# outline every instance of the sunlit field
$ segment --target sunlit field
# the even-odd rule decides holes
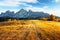
[[[60,22],[51,21],[47,21],[37,20],[13,20],[15,21],[10,21],[0,22],[0,40],[60,40]]]

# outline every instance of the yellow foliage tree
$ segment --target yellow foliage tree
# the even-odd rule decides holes
[[[50,20],[53,21],[55,20],[55,17],[52,13],[50,16]]]

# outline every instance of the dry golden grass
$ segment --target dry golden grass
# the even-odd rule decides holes
[[[16,21],[12,21],[0,22],[0,40],[60,40],[60,22],[51,21],[47,21],[37,20],[14,20]]]

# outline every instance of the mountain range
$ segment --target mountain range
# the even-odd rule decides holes
[[[9,10],[4,13],[2,12],[0,15],[0,19],[2,17],[6,18],[10,18],[23,19],[36,19],[47,18],[45,17],[49,18],[50,15],[48,13],[40,12],[36,12],[30,11],[32,10],[27,11],[23,9],[22,9],[17,12],[15,14],[13,10],[13,12],[9,11]]]

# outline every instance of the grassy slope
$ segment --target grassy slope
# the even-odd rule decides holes
[[[35,20],[22,20],[18,21],[14,21],[4,22],[0,22],[0,40],[60,40],[60,23],[59,22],[49,21]]]

